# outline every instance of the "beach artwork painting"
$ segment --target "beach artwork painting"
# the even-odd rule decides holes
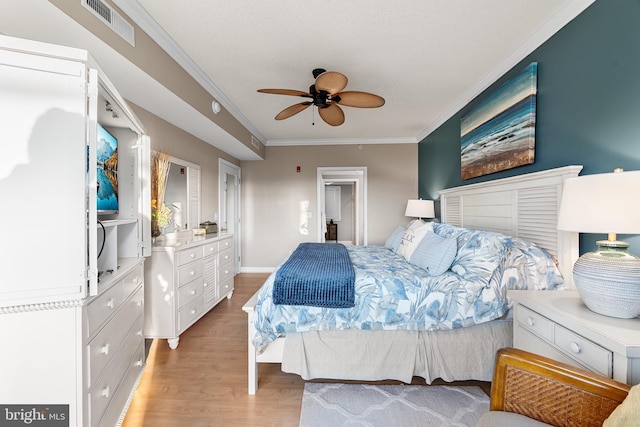
[[[534,163],[536,110],[537,76],[537,63],[533,62],[461,117],[461,179],[467,179]]]

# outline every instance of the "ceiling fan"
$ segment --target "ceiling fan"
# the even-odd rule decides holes
[[[344,123],[345,119],[344,113],[338,105],[363,108],[374,108],[384,106],[385,100],[381,97],[371,93],[356,91],[341,91],[346,87],[348,80],[346,76],[338,72],[318,68],[313,70],[313,75],[316,80],[315,84],[311,85],[308,92],[289,89],[259,89],[258,92],[272,94],[298,96],[312,99],[289,106],[275,116],[275,120],[282,120],[290,117],[313,105],[317,107],[320,117],[328,124],[332,126],[338,126]]]

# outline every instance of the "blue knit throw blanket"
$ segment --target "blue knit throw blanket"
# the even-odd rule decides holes
[[[355,273],[346,247],[341,244],[311,243],[301,243],[276,273],[273,289],[273,304],[300,305],[335,308],[346,308],[354,306],[354,295]]]

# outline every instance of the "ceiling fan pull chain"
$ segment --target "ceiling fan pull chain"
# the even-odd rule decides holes
[[[316,125],[315,124],[315,108],[312,107],[312,126]]]

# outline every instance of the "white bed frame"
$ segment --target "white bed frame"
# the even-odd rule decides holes
[[[578,233],[564,232],[558,231],[556,227],[559,208],[565,179],[578,176],[583,166],[567,166],[559,168],[448,189],[440,191],[442,222],[469,228],[494,231],[534,242],[556,257],[567,287],[573,289],[572,268],[579,255]],[[261,354],[257,354],[251,338],[254,334],[253,317],[258,295],[257,291],[242,308],[248,315],[248,393],[253,395],[257,392],[258,380],[258,364],[263,363],[282,363],[285,338],[279,338],[270,344]]]

